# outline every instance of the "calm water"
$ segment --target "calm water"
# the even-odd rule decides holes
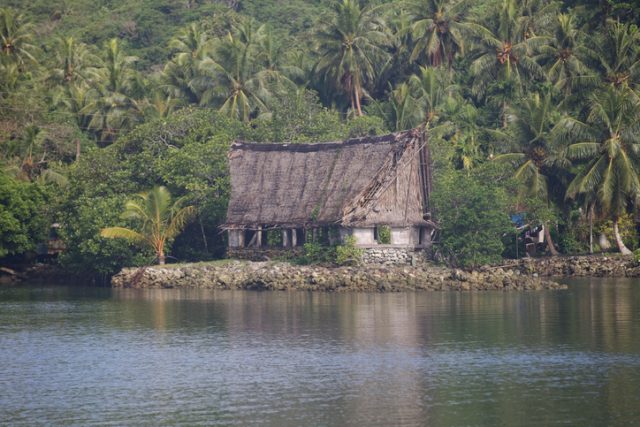
[[[324,294],[316,293],[268,293],[190,290],[120,290],[60,287],[0,288],[0,424],[15,425],[167,424],[274,425],[437,425],[466,426],[527,425],[640,425],[640,281],[616,280],[574,280],[569,291],[525,293]]]

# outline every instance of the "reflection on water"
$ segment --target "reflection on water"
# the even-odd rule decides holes
[[[548,425],[552,424],[593,425],[640,424],[640,281],[575,279],[567,292],[481,293],[330,294],[297,292],[272,293],[192,290],[121,290],[61,287],[0,289],[0,421],[9,424],[90,424],[108,421],[114,424],[141,424],[398,425]]]

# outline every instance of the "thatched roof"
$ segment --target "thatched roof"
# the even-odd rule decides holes
[[[400,225],[423,224],[427,204],[430,173],[422,170],[425,163],[421,150],[428,152],[421,131],[413,130],[383,136],[352,139],[346,141],[311,144],[262,144],[239,142],[233,144],[229,155],[231,183],[231,195],[225,228],[250,228],[260,225],[280,227],[295,227],[326,224],[358,225],[363,226],[378,224]]]

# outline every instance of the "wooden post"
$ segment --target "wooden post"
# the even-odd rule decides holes
[[[243,248],[245,247],[245,237],[246,233],[244,229],[240,229],[239,231],[238,229],[238,247]]]
[[[256,247],[258,248],[262,247],[262,226],[258,226],[257,228],[256,235]]]
[[[292,230],[291,228],[291,245],[292,247],[296,247],[297,245],[297,229],[293,228]]]
[[[283,229],[282,232],[282,245],[285,249],[286,248],[289,246],[288,237],[288,231],[287,229]]]

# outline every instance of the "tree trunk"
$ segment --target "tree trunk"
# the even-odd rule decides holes
[[[593,210],[592,206],[589,210],[589,242],[590,254],[593,254]]]
[[[198,217],[201,233],[203,239],[204,247],[206,252],[209,253],[208,247],[208,243],[203,225],[202,220],[200,217]]]
[[[161,265],[165,265],[165,260],[166,258],[164,252],[164,248],[159,248],[158,251],[158,264]]]
[[[546,224],[543,224],[544,230],[544,234],[547,244],[547,246],[552,256],[558,256],[559,254],[552,240],[550,229]]]
[[[604,232],[601,232],[599,236],[598,243],[600,247],[601,251],[605,251],[611,248],[611,244],[609,240]]]
[[[508,126],[507,116],[507,112],[508,106],[507,101],[503,101],[502,112],[502,129],[506,129]]]
[[[631,255],[632,253],[625,245],[623,241],[619,232],[618,218],[615,218],[613,224],[616,243],[620,252],[625,255]]]
[[[360,93],[359,95],[358,85],[355,85],[354,89],[355,91],[355,97],[358,115],[359,116],[363,116],[362,110],[361,108]]]
[[[351,97],[350,95],[351,101],[351,110],[354,111],[356,110],[355,102],[355,98],[354,93],[355,92],[351,91]]]
[[[76,154],[75,159],[76,163],[80,158],[81,152],[81,147],[80,140],[78,139],[76,139]]]

